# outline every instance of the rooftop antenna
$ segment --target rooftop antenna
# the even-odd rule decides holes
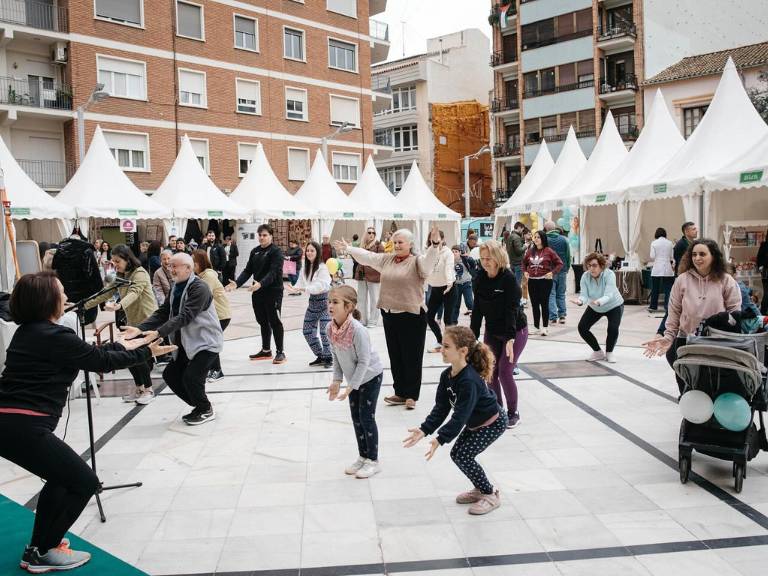
[[[405,58],[405,27],[406,23],[405,20],[401,20],[402,32],[401,34],[402,38],[402,57]]]

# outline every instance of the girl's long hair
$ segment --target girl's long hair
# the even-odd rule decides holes
[[[339,298],[345,305],[345,307],[350,304],[353,309],[351,313],[354,319],[360,321],[361,317],[362,317],[360,312],[357,308],[358,297],[355,289],[347,285],[340,285],[331,289],[329,293],[329,299],[335,297]]]
[[[492,352],[488,346],[478,341],[471,329],[465,326],[451,326],[445,329],[444,337],[449,337],[457,348],[466,347],[468,350],[467,361],[487,383],[492,377],[495,362],[495,358]]]
[[[305,245],[304,252],[304,275],[307,280],[312,280],[318,269],[322,258],[321,248],[320,244],[315,241],[310,241]],[[306,248],[310,245],[314,247],[316,252],[316,256],[314,262],[309,261],[306,255]]]
[[[720,280],[727,274],[725,258],[718,244],[714,240],[708,239],[696,239],[687,249],[681,260],[679,268],[679,274],[695,269],[692,258],[692,254],[695,247],[699,245],[703,245],[707,247],[712,257],[712,261],[710,275],[714,280]]]

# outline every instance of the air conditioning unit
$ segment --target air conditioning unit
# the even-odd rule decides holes
[[[53,47],[51,55],[51,58],[54,63],[63,64],[67,63],[68,57],[67,42],[56,42]]]

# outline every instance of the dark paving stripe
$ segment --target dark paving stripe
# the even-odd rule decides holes
[[[645,390],[677,404],[678,400],[677,397],[666,393],[654,387],[629,376],[608,366],[604,366],[605,370],[611,374],[619,377]]]

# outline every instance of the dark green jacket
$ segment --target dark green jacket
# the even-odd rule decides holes
[[[506,247],[510,262],[510,266],[516,266],[521,264],[525,251],[524,241],[521,235],[514,231],[512,231],[506,241]]]

